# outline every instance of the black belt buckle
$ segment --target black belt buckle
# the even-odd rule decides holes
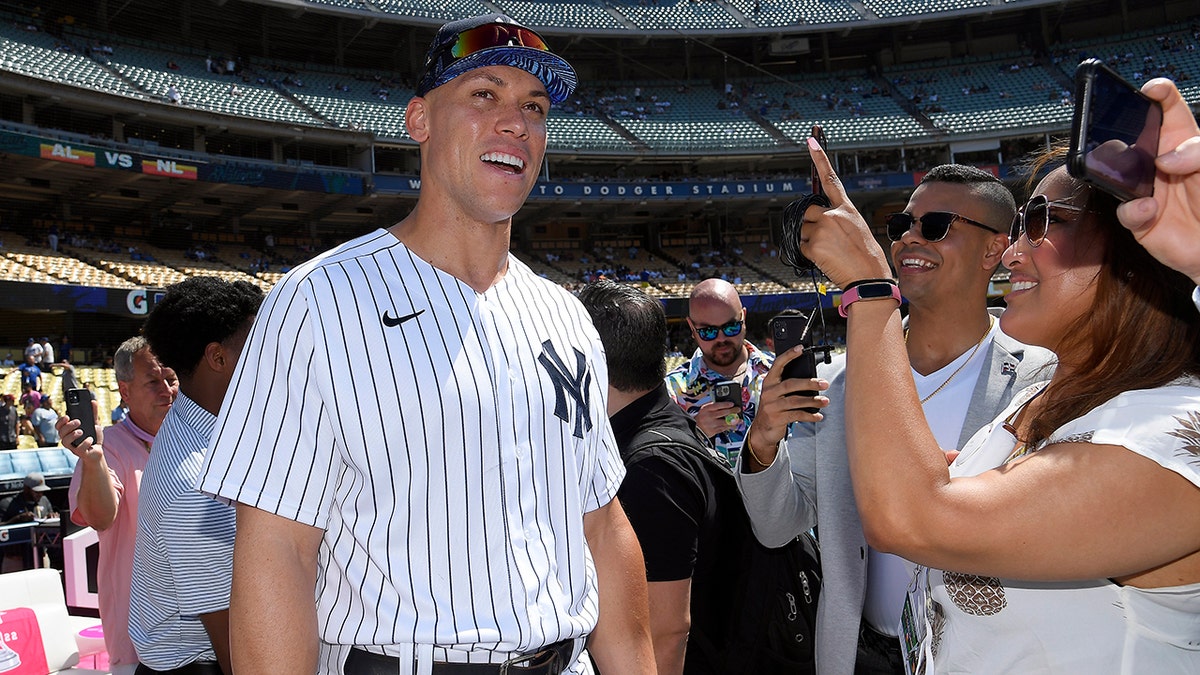
[[[535,673],[549,675],[560,675],[565,669],[567,665],[566,661],[573,652],[574,641],[567,639],[551,645],[536,653],[529,655],[520,655],[510,658],[499,665],[499,675],[508,675],[512,672],[517,673]],[[568,656],[563,656],[565,651]]]

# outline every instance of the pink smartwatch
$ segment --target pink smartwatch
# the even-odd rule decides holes
[[[896,283],[890,280],[880,279],[873,279],[856,282],[843,291],[838,312],[843,318],[847,317],[847,309],[853,303],[862,300],[876,300],[890,298],[902,303],[901,293]]]

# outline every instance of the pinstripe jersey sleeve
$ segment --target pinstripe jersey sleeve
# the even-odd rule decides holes
[[[328,481],[334,463],[334,448],[328,411],[318,386],[310,300],[306,293],[306,276],[297,273],[280,282],[265,299],[246,344],[220,412],[210,448],[197,485],[200,490],[228,501],[247,504],[309,525],[322,527],[329,514]]]

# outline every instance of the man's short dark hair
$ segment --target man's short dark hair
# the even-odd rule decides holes
[[[666,373],[665,364],[667,324],[661,303],[633,287],[609,280],[601,280],[585,286],[578,294],[580,300],[591,315],[606,352],[610,383],[615,389],[625,392],[648,391],[662,383]]]
[[[231,282],[216,277],[198,276],[169,286],[165,295],[149,314],[143,332],[152,350],[163,366],[173,369],[178,375],[190,376],[202,359],[207,345],[213,342],[222,343],[242,331],[247,331],[263,299],[263,291],[252,283],[239,280]]]
[[[968,186],[980,200],[985,203],[996,222],[986,224],[1000,228],[1005,234],[1016,213],[1017,207],[1011,190],[993,174],[972,166],[959,164],[944,164],[935,167],[925,174],[919,185],[933,182],[961,184]]]

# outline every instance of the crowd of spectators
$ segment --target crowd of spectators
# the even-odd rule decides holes
[[[634,84],[631,89],[608,84],[589,87],[585,86],[576,89],[571,98],[562,104],[561,108],[565,113],[581,117],[603,115],[612,118],[644,120],[654,115],[661,115],[671,111],[672,101],[655,93],[644,93],[640,86]],[[690,90],[685,84],[679,84],[675,86],[676,92],[682,95]]]

